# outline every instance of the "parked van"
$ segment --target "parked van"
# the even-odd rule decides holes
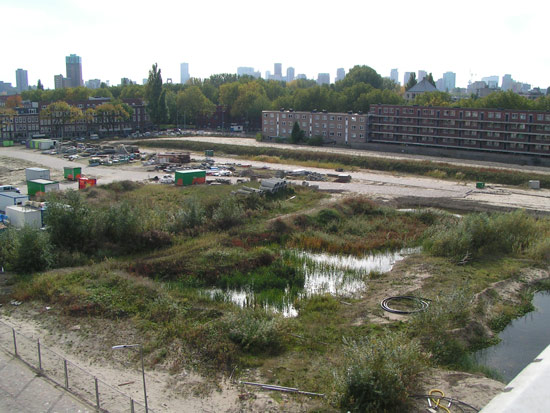
[[[0,185],[0,192],[11,192],[20,193],[20,189],[14,186],[10,185]]]

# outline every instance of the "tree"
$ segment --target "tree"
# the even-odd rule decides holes
[[[16,252],[13,265],[14,270],[19,273],[27,274],[48,269],[51,265],[53,261],[51,246],[49,240],[48,234],[43,231],[25,226],[19,233],[17,243]]]
[[[21,106],[22,104],[22,99],[21,95],[12,95],[7,98],[6,101],[5,105],[7,108],[14,109]]]
[[[52,133],[55,129],[55,136],[63,139],[65,126],[70,123],[73,123],[83,118],[83,112],[78,108],[70,105],[66,102],[62,101],[58,101],[50,104],[40,112],[40,118],[49,120],[50,122]]]
[[[415,97],[414,104],[422,106],[451,106],[451,95],[446,92],[435,91],[433,92],[429,92],[418,95]]]
[[[37,90],[44,90],[44,88],[43,84],[42,84],[40,79],[38,79],[37,86]]]
[[[426,76],[426,80],[430,83],[435,87],[436,87],[436,83],[435,82],[432,74],[431,72]]]
[[[105,125],[107,130],[114,134],[116,129],[116,125],[122,122],[126,121],[131,118],[133,110],[128,105],[119,103],[103,103],[95,108],[95,116],[98,122],[99,123]],[[120,127],[117,129],[122,130],[122,128]]]
[[[152,122],[156,125],[160,125],[166,116],[166,106],[160,101],[162,92],[162,83],[161,69],[159,69],[157,63],[155,63],[150,71],[147,83],[145,89],[145,93],[144,97],[147,102],[147,108]]]
[[[16,112],[13,109],[5,107],[0,107],[0,137],[4,138],[5,136],[9,137],[9,127],[14,121],[14,117]],[[8,132],[8,134],[5,133]]]
[[[410,75],[409,79],[405,87],[405,91],[406,89],[407,91],[417,84],[416,74],[413,71]]]
[[[299,144],[300,143],[304,140],[305,136],[305,132],[301,129],[298,122],[294,122],[294,123],[291,134],[291,142],[295,144]]]
[[[338,83],[340,87],[346,87],[351,86],[357,83],[365,83],[370,85],[378,89],[382,88],[383,82],[382,78],[375,70],[368,66],[361,66],[357,65],[351,69],[342,81]]]
[[[196,123],[200,115],[211,115],[215,110],[215,105],[210,101],[206,97],[198,86],[189,86],[182,91],[178,92],[176,99],[178,113],[183,115],[185,118],[184,123]]]

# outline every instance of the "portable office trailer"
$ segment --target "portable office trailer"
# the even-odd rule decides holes
[[[7,206],[22,205],[29,200],[28,196],[17,193],[9,192],[2,192],[0,195],[0,211],[5,211]]]
[[[65,179],[73,181],[77,181],[81,176],[81,167],[64,167],[64,175]]]
[[[27,181],[28,193],[29,196],[40,194],[44,194],[45,193],[59,190],[59,183],[55,181],[52,181],[44,179],[33,180]]]
[[[50,139],[33,139],[27,142],[29,143],[27,144],[28,148],[32,149],[36,149],[45,150],[54,148],[55,144],[55,141]]]
[[[81,177],[78,179],[79,185],[79,189],[84,189],[92,186],[96,186],[97,184],[97,179],[95,178]]]
[[[50,178],[50,172],[48,169],[38,168],[26,168],[25,171],[26,177],[26,181],[41,179],[49,180]]]
[[[2,147],[7,147],[14,146],[14,141],[12,140],[6,140],[2,141]]]
[[[206,181],[206,171],[198,169],[192,170],[181,170],[175,172],[175,184],[178,186],[185,186],[197,184],[204,184]]]
[[[25,226],[29,226],[33,228],[41,228],[42,224],[42,213],[40,209],[24,206],[7,206],[6,209],[6,214],[11,224],[12,225],[18,228],[22,228]]]

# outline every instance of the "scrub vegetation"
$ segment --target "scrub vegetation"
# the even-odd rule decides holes
[[[234,187],[218,186],[172,187],[121,182],[80,191],[49,196],[45,230],[8,230],[0,233],[0,259],[7,270],[19,273],[13,294],[15,300],[54,304],[59,317],[84,322],[87,318],[122,319],[141,334],[149,364],[162,364],[175,372],[191,365],[206,374],[245,377],[249,369],[257,369],[265,382],[327,394],[322,409],[329,410],[388,412],[406,410],[418,376],[431,367],[476,371],[480,369],[471,361],[470,352],[494,341],[491,330],[497,331],[513,316],[528,309],[529,289],[520,298],[512,301],[488,291],[497,281],[522,280],[523,270],[548,266],[550,219],[533,217],[524,212],[472,214],[459,218],[445,212],[428,210],[404,212],[378,205],[364,196],[330,200],[321,193],[302,187],[292,187],[276,195],[244,197],[229,194]],[[319,252],[360,257],[375,251],[385,251],[423,245],[423,252],[408,258],[402,274],[399,269],[386,274],[346,270],[366,284],[364,297],[342,297],[326,294],[301,295],[305,282],[304,261],[296,251]],[[384,315],[377,300],[389,287],[414,290],[414,294],[431,300],[427,311],[391,322],[378,323]],[[243,289],[256,297],[243,308],[227,301],[221,291]],[[265,304],[279,300],[289,292],[297,317],[286,317]],[[419,267],[430,276],[407,288],[405,273]]]

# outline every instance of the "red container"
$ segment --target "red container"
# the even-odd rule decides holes
[[[79,189],[84,189],[92,186],[96,186],[97,183],[97,179],[95,178],[80,177],[78,180],[79,182]]]

